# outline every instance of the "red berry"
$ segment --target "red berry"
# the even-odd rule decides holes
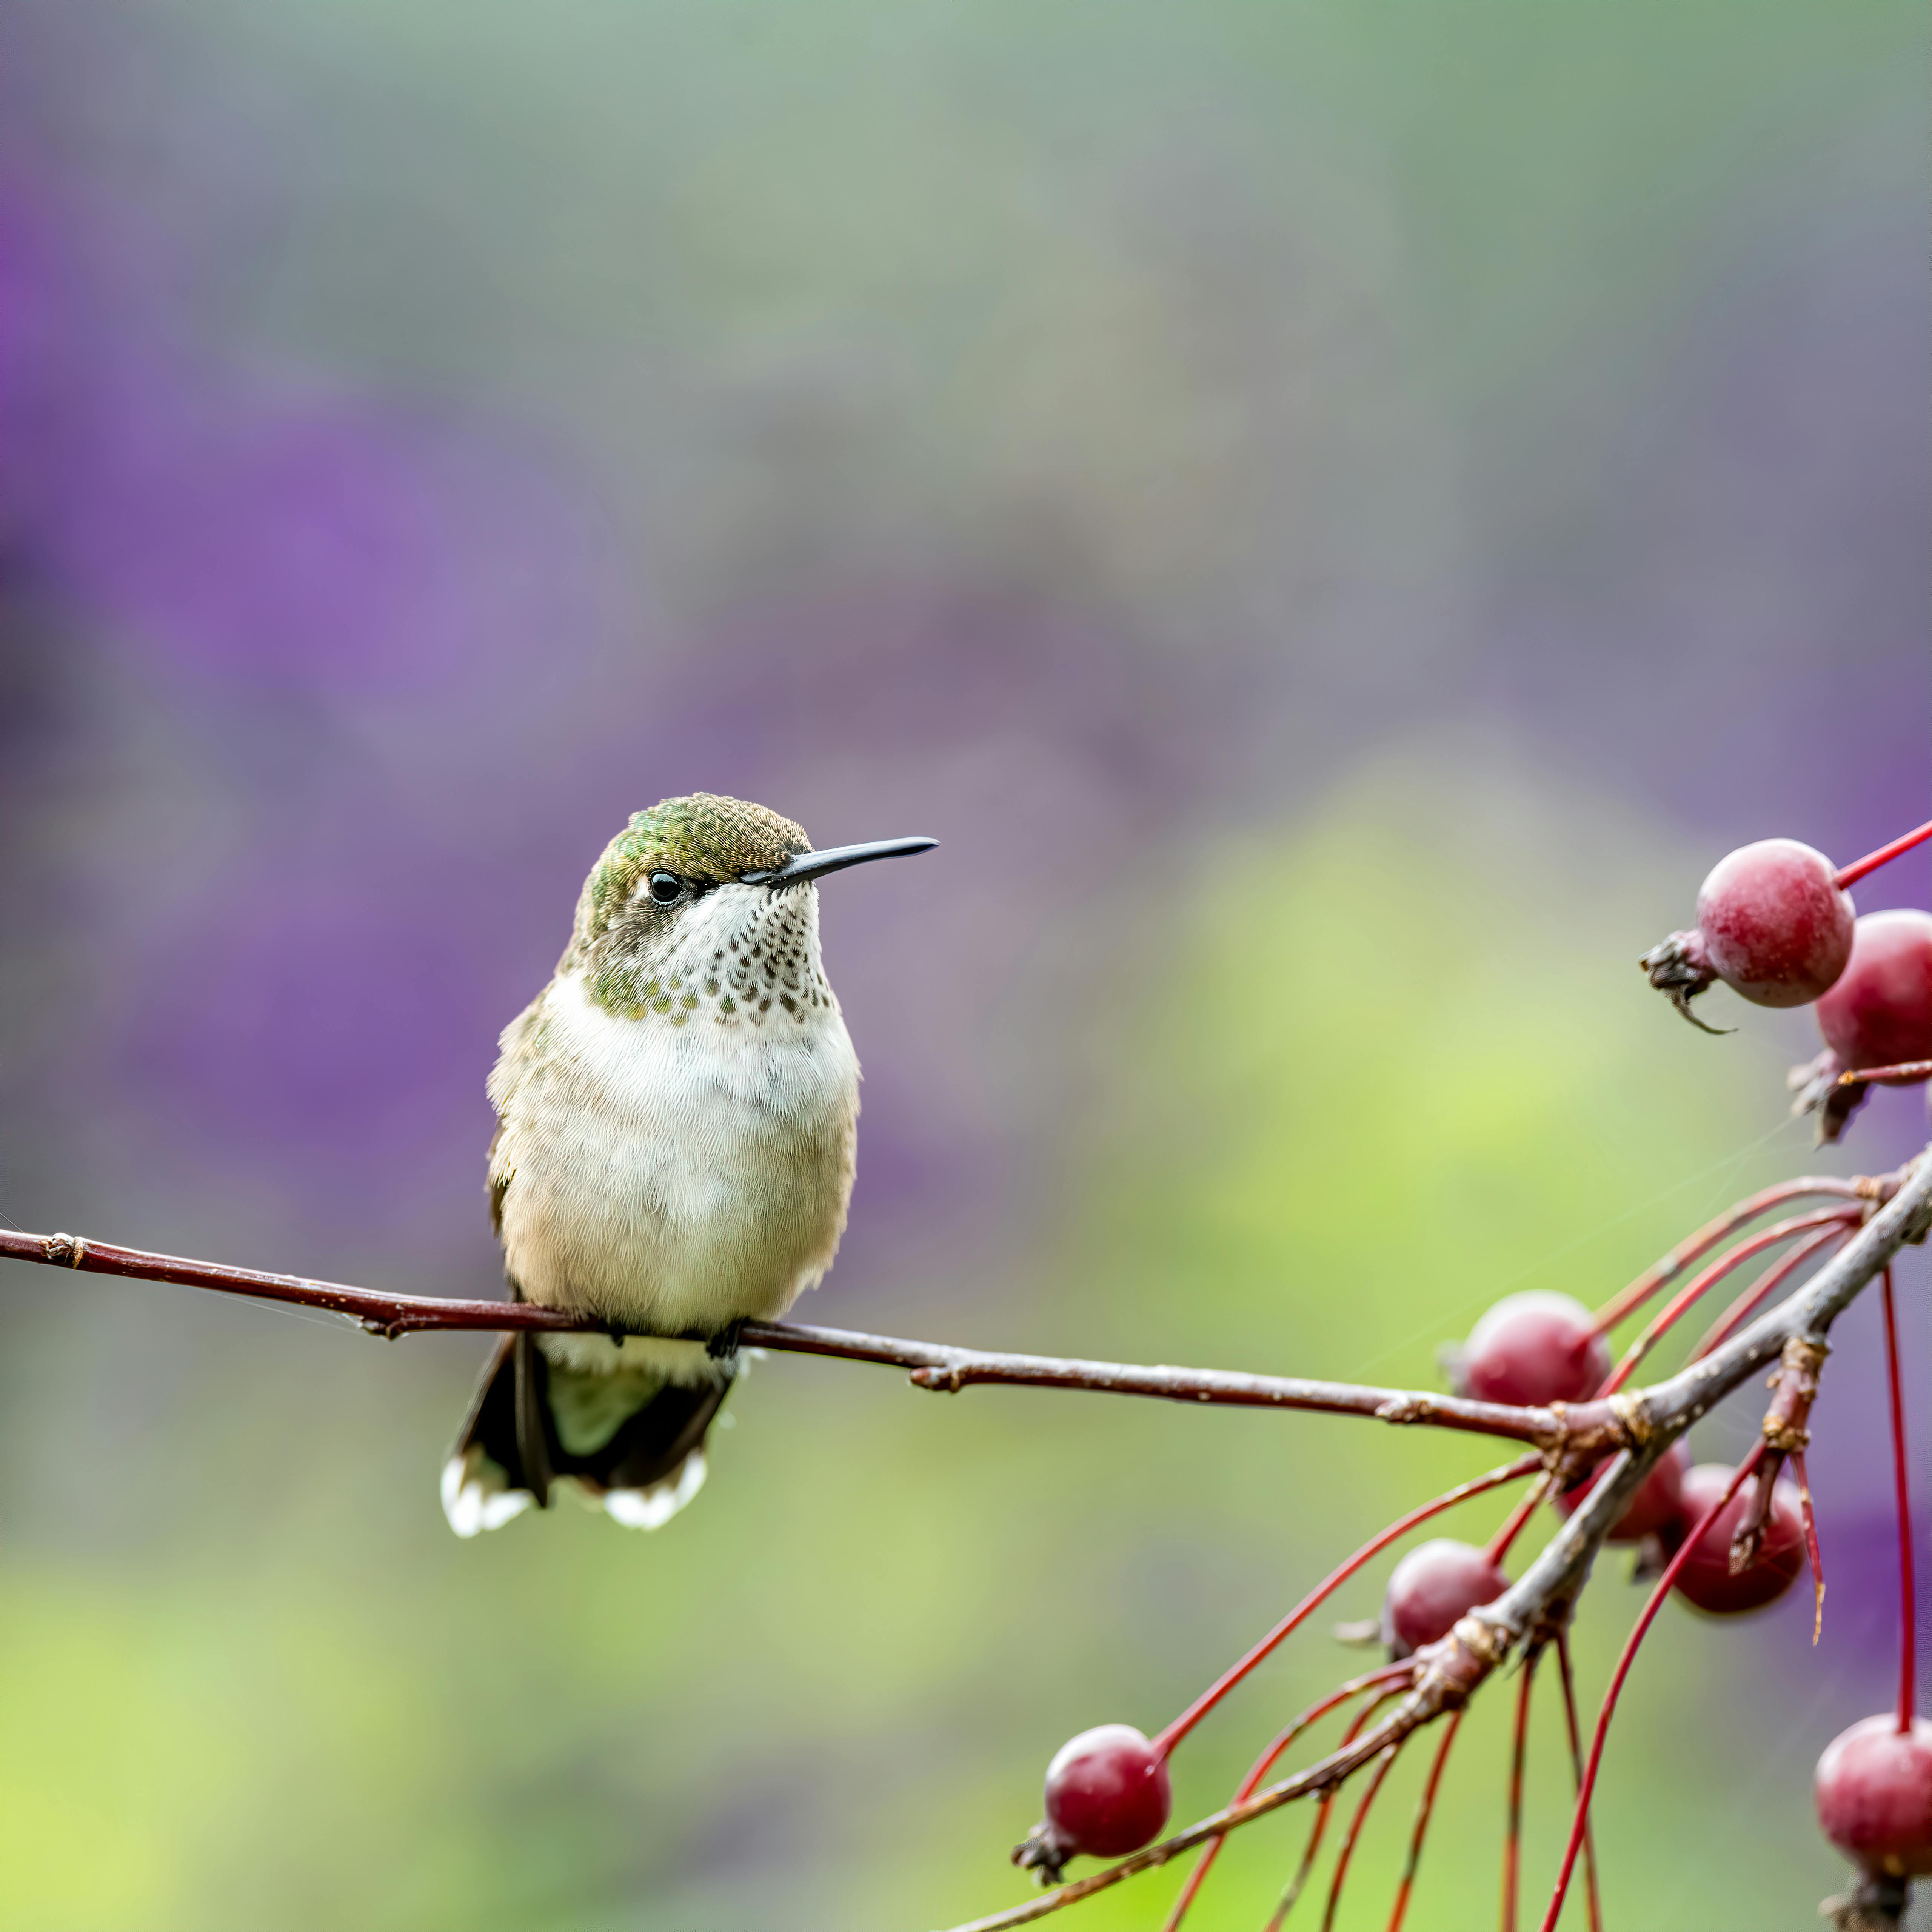
[[[1688,1455],[1682,1443],[1674,1444],[1639,1486],[1606,1538],[1614,1543],[1633,1543],[1686,1526],[1682,1484],[1690,1466]],[[1556,1498],[1556,1508],[1567,1519],[1608,1472],[1607,1462]]]
[[[1046,1821],[1063,1857],[1081,1852],[1104,1857],[1118,1856],[1140,1848],[1156,1838],[1170,1815],[1171,1791],[1167,1766],[1141,1732],[1125,1724],[1108,1724],[1084,1732],[1063,1745],[1048,1766],[1045,1793]]]
[[[1536,1406],[1585,1400],[1592,1396],[1610,1372],[1610,1357],[1604,1340],[1590,1333],[1591,1316],[1579,1302],[1562,1294],[1538,1290],[1507,1297],[1492,1306],[1478,1322],[1456,1360],[1455,1379],[1458,1393],[1472,1399],[1504,1404]]]
[[[1870,914],[1856,920],[1849,964],[1818,1004],[1817,1017],[1822,1034],[1843,1071],[1932,1059],[1932,913],[1899,909]]]
[[[1392,1574],[1384,1601],[1381,1629],[1393,1660],[1401,1658],[1448,1635],[1456,1622],[1475,1607],[1493,1600],[1509,1587],[1508,1576],[1480,1548],[1451,1539],[1435,1539],[1421,1544],[1404,1556]]]
[[[1854,914],[1850,896],[1834,885],[1834,868],[1822,854],[1795,840],[1770,838],[1739,848],[1719,862],[1704,881],[1697,898],[1698,927],[1711,964],[1728,985],[1748,1000],[1774,1008],[1799,1005],[1816,999],[1834,984],[1851,954]]]
[[[1868,1717],[1844,1731],[1825,1749],[1814,1775],[1814,1796],[1820,1824],[1827,1838],[1846,1857],[1866,1870],[1895,1876],[1932,1874],[1932,1722],[1920,1717],[1903,1733],[1892,1714]]]
[[[1753,1562],[1736,1575],[1730,1570],[1732,1538],[1751,1501],[1756,1481],[1750,1478],[1694,1544],[1676,1580],[1676,1590],[1692,1606],[1712,1615],[1731,1615],[1754,1610],[1782,1596],[1798,1574],[1805,1561],[1802,1520],[1795,1486],[1780,1481],[1774,1490],[1772,1509]],[[1706,1463],[1691,1468],[1682,1478],[1682,1504],[1686,1520],[1694,1525],[1717,1501],[1736,1474],[1732,1467]]]

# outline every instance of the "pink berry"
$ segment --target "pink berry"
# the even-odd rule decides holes
[[[1854,915],[1850,896],[1836,886],[1834,869],[1825,856],[1796,841],[1772,838],[1738,849],[1719,862],[1705,880],[1697,898],[1698,927],[1673,934],[1642,958],[1652,985],[1666,994],[1687,1018],[1694,1018],[1688,1002],[1720,976],[1744,998],[1768,1006],[1790,1006],[1816,1000],[1835,982],[1850,957]]]
[[[1672,1444],[1640,1485],[1607,1537],[1610,1542],[1634,1543],[1686,1526],[1682,1484],[1690,1466],[1688,1455],[1682,1443]],[[1558,1497],[1555,1505],[1561,1516],[1570,1516],[1607,1472],[1607,1462]]]
[[[1474,1608],[1495,1600],[1508,1588],[1508,1577],[1480,1548],[1451,1539],[1435,1539],[1420,1545],[1403,1557],[1391,1575],[1384,1601],[1381,1629],[1392,1659],[1400,1659],[1447,1636],[1460,1619]]]
[[[1675,1589],[1690,1604],[1713,1616],[1736,1615],[1762,1607],[1782,1595],[1798,1576],[1805,1562],[1802,1520],[1795,1486],[1781,1480],[1774,1491],[1773,1508],[1754,1559],[1742,1572],[1733,1575],[1730,1567],[1732,1537],[1753,1499],[1755,1478],[1748,1480],[1693,1545],[1676,1580]],[[1703,1464],[1690,1469],[1682,1478],[1682,1507],[1688,1522],[1697,1522],[1730,1484],[1736,1471],[1721,1464]]]
[[[1843,1071],[1932,1059],[1932,913],[1899,909],[1870,914],[1856,921],[1849,963],[1834,984],[1818,1001],[1817,1017],[1822,1034]]]
[[[1082,1852],[1096,1856],[1116,1857],[1137,1850],[1156,1838],[1170,1815],[1171,1791],[1167,1766],[1141,1731],[1118,1724],[1100,1726],[1076,1736],[1060,1748],[1048,1766],[1046,1780],[1046,1820],[1064,1858]]]
[[[1896,1876],[1932,1874],[1932,1721],[1917,1718],[1907,1731],[1900,1732],[1895,1718],[1888,1714],[1867,1718],[1845,1730],[1825,1749],[1814,1775],[1814,1796],[1820,1826],[1832,1844],[1864,1870]]]
[[[1748,1000],[1776,1007],[1801,1005],[1816,999],[1835,982],[1850,957],[1854,915],[1850,898],[1833,883],[1835,869],[1822,853],[1792,839],[1769,839],[1739,848],[1718,862],[1701,886],[1697,899],[1698,926],[1712,964],[1726,982]]]
[[[1552,1292],[1534,1291],[1504,1298],[1483,1315],[1456,1358],[1455,1381],[1458,1393],[1474,1400],[1511,1405],[1538,1406],[1586,1400],[1594,1394],[1611,1368],[1609,1350],[1601,1338],[1592,1334],[1590,1312],[1570,1297]]]

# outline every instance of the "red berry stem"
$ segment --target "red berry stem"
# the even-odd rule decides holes
[[[1502,1932],[1516,1932],[1520,1889],[1521,1827],[1529,1712],[1535,1670],[1540,1655],[1540,1647],[1533,1646],[1526,1652],[1520,1670],[1513,1728],[1511,1756],[1506,1808],[1506,1826],[1503,1850],[1500,1923]]]
[[[1740,1228],[1772,1208],[1789,1201],[1818,1196],[1865,1199],[1858,1182],[1833,1177],[1803,1177],[1767,1189],[1735,1204],[1636,1278],[1598,1312],[1592,1324],[1594,1334],[1606,1334],[1695,1261]]]
[[[1516,1538],[1553,1487],[1553,1477],[1547,1469],[1519,1501],[1484,1549],[1484,1555],[1491,1563],[1500,1566]]]
[[[1897,1706],[1897,1729],[1901,1734],[1910,1731],[1914,1713],[1916,1631],[1912,1545],[1904,1417],[1892,1268],[1887,1267],[1882,1275],[1881,1294],[1889,1394],[1899,1542],[1901,1634],[1900,1677]]]
[[[1322,1932],[1332,1932],[1354,1851],[1370,1810],[1388,1774],[1407,1739],[1399,1739],[1381,1754],[1352,1819],[1338,1852],[1322,1922]]]
[[[1576,1789],[1581,1792],[1583,1771],[1583,1756],[1567,1630],[1559,1630],[1555,1640],[1573,1778]],[[1586,1906],[1589,1932],[1604,1932],[1594,1846],[1594,1833],[1586,1816],[1582,1851],[1586,1892]]]
[[[1406,1659],[1352,1679],[1298,1714],[1275,1738],[1245,1774],[1230,1803],[1240,1804],[1258,1790],[1282,1755],[1303,1733],[1334,1709],[1368,1689],[1391,1684],[1402,1688],[1414,1676],[1416,1666]],[[1163,1932],[1178,1932],[1226,1842],[1225,1837],[1210,1840],[1175,1900],[1163,1928]]]
[[[1932,822],[1928,822],[1836,872],[1833,882],[1837,889],[1842,891],[1887,862],[1932,837]]]
[[[1448,1757],[1467,1706],[1459,1707],[1450,1715],[1418,1802],[1412,1832],[1385,1932],[1401,1932],[1432,1811]]]
[[[1599,1712],[1562,1864],[1540,1932],[1555,1932],[1581,1846],[1588,1830],[1590,1802],[1609,1728],[1622,1688],[1640,1644],[1688,1558],[1762,1460],[1768,1446],[1761,1440],[1739,1464],[1724,1492],[1690,1529],[1668,1562],[1623,1648]]]
[[[1863,1203],[1857,1206],[1821,1210],[1778,1223],[1731,1248],[1679,1291],[1642,1331],[1598,1392],[1599,1399],[1615,1393],[1624,1386],[1659,1340],[1710,1287],[1764,1250],[1810,1230],[1830,1226],[1853,1226],[1863,1217]]]
[[[1820,1640],[1822,1630],[1822,1612],[1826,1588],[1813,1505],[1803,1453],[1794,1451],[1788,1459],[1798,1487],[1807,1552],[1814,1579],[1814,1625],[1812,1640],[1814,1648]]]
[[[1839,1086],[1889,1082],[1911,1083],[1932,1077],[1932,1060],[1919,1060],[1880,1066],[1860,1068],[1840,1073],[1836,1083]]]
[[[1414,1528],[1460,1502],[1534,1472],[1541,1465],[1541,1455],[1532,1452],[1433,1498],[1398,1520],[1353,1553],[1151,1741],[1155,1755],[1165,1758],[1215,1705],[1259,1664],[1345,1582],[1390,1544]]]
[[[1769,1269],[1737,1298],[1691,1352],[1688,1361],[1700,1360],[1718,1348],[1802,1264],[1822,1250],[1842,1240],[1852,1231],[1850,1222],[1825,1227],[1808,1238]]]
[[[1339,1784],[1330,1786],[1322,1792],[1303,1856],[1293,1879],[1281,1895],[1264,1931],[1277,1932],[1304,1890],[1318,1856],[1331,1812],[1340,1787]],[[1353,1742],[1376,1712],[1397,1692],[1385,1691],[1360,1712],[1344,1736],[1343,1748]]]

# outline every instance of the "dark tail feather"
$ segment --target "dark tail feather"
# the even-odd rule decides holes
[[[698,1387],[664,1383],[652,1390],[607,1440],[589,1451],[575,1454],[562,1447],[550,1402],[551,1364],[528,1332],[505,1338],[490,1359],[442,1476],[442,1501],[452,1529],[465,1538],[500,1526],[530,1507],[548,1508],[552,1483],[560,1478],[574,1480],[616,1520],[630,1527],[653,1528],[669,1520],[695,1493],[704,1479],[706,1434],[730,1389],[730,1373]]]

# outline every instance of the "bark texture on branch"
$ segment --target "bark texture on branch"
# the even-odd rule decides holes
[[[908,1369],[916,1387],[951,1394],[977,1384],[1075,1389],[1185,1402],[1358,1415],[1400,1424],[1428,1426],[1522,1442],[1544,1449],[1619,1448],[1628,1440],[1620,1408],[1610,1402],[1530,1408],[1472,1401],[1451,1395],[1217,1370],[1130,1364],[977,1350],[806,1324],[746,1322],[738,1338],[744,1346],[874,1363]],[[160,1282],[326,1310],[356,1322],[367,1331],[389,1338],[440,1330],[611,1332],[608,1324],[523,1303],[405,1295],[116,1246],[63,1233],[49,1236],[0,1229],[0,1257],[130,1279]],[[671,1338],[705,1342],[707,1335],[692,1334]]]

